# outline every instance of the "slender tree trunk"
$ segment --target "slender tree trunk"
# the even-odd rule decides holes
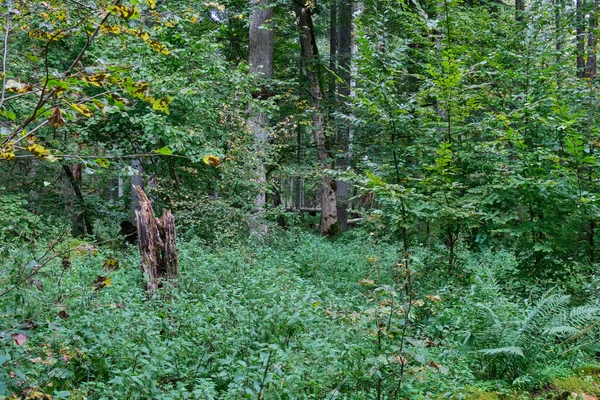
[[[296,179],[296,208],[299,212],[304,206],[304,182],[302,176],[297,176]],[[304,159],[303,138],[303,131],[299,126],[297,129],[297,160],[298,166],[302,165]]]
[[[249,72],[256,76],[256,83],[260,89],[257,95],[258,99],[267,97],[268,90],[265,84],[273,76],[274,33],[270,26],[273,16],[273,8],[270,0],[254,0],[254,7],[252,11],[249,32],[248,56]],[[255,235],[266,235],[267,229],[264,219],[266,199],[266,172],[265,163],[268,139],[268,129],[269,119],[267,114],[251,105],[248,111],[249,116],[248,123],[250,131],[254,136],[258,162],[256,181],[259,187],[259,192],[255,199],[255,209],[250,218],[250,234]]]
[[[324,119],[321,107],[321,103],[323,99],[323,93],[320,80],[320,71],[318,59],[318,51],[315,39],[310,3],[303,0],[296,0],[294,9],[299,30],[302,55],[306,63],[305,67],[308,83],[309,103],[312,108],[312,127],[318,161],[322,169],[328,169],[332,168],[330,147],[327,141],[324,129]],[[337,214],[335,190],[335,182],[323,171],[320,190],[321,198],[321,213],[320,230],[322,234],[335,235],[338,231]]]
[[[337,62],[338,40],[337,12],[337,0],[332,0],[330,8],[330,55],[329,68],[331,72],[329,82],[328,97],[330,109],[335,111],[336,101],[336,78],[333,74],[337,74]]]
[[[71,166],[63,165],[63,170],[79,204],[80,204],[81,209],[80,213],[75,216],[73,220],[73,234],[84,232],[91,236],[93,233],[92,225],[90,219],[87,209],[85,205],[85,201],[81,189],[81,164],[75,164]],[[82,221],[85,228],[85,232],[80,226]]]
[[[584,54],[585,50],[584,35],[584,17],[582,7],[582,0],[577,0],[576,3],[576,52],[577,78],[583,78],[585,71]]]
[[[585,78],[595,79],[597,72],[597,44],[596,31],[598,28],[598,16],[597,16],[599,4],[599,0],[596,0],[594,3],[593,9],[591,10],[589,18],[589,28],[587,40],[588,49],[587,60],[585,70]]]
[[[343,81],[338,87],[340,110],[344,115],[350,112],[348,104],[351,92],[351,69],[353,27],[352,26],[353,0],[340,0],[339,7],[339,75]],[[350,137],[350,127],[346,119],[338,123],[337,138],[337,142],[340,148],[341,152],[340,156],[336,159],[338,169],[345,171],[351,166]],[[346,181],[338,180],[336,184],[337,210],[337,218],[340,232],[347,231],[348,207],[351,189],[351,184]]]
[[[523,13],[525,9],[525,0],[515,0],[516,18],[516,20],[520,22],[523,21]]]
[[[135,222],[135,218],[136,212],[140,207],[140,200],[136,191],[135,186],[143,188],[143,166],[139,157],[132,160],[131,166],[133,170],[137,171],[137,173],[131,176],[131,188],[130,186],[131,194],[130,214],[132,222]]]

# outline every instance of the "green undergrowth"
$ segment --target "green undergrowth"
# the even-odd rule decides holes
[[[175,287],[166,286],[150,300],[143,290],[139,261],[133,250],[123,251],[100,247],[74,252],[68,262],[56,260],[40,268],[33,264],[13,265],[0,275],[0,292],[13,288],[0,298],[0,399],[48,395],[55,399],[364,399],[383,398],[504,399],[512,393],[530,394],[536,388],[550,383],[565,389],[573,382],[588,382],[594,370],[564,375],[564,371],[593,360],[595,308],[577,309],[574,323],[567,321],[573,310],[557,292],[531,300],[510,295],[510,288],[495,278],[492,270],[511,259],[505,254],[462,254],[461,279],[454,270],[433,274],[435,256],[417,248],[407,262],[397,247],[361,231],[333,241],[298,231],[279,235],[263,244],[250,242],[209,248],[192,241],[180,244],[181,276]],[[561,344],[560,331],[574,336],[576,323],[591,329],[580,336],[586,341],[572,340],[573,348]],[[407,272],[399,267],[408,263],[414,276],[411,288],[405,286]],[[107,259],[117,259],[119,267],[111,272]],[[544,333],[544,341],[528,333],[530,329]],[[466,285],[450,287],[446,282],[464,281]],[[556,309],[547,309],[539,303],[548,300]],[[17,284],[36,268],[40,269],[32,277]]]

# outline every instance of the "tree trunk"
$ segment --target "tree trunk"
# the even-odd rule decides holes
[[[312,108],[312,128],[318,160],[322,169],[332,169],[332,157],[324,129],[324,119],[321,107],[323,96],[320,79],[320,66],[318,60],[318,51],[315,39],[310,3],[303,0],[297,0],[294,9],[299,30],[302,56],[305,61],[306,76],[308,81],[309,103]],[[335,190],[335,182],[323,171],[320,190],[321,198],[321,213],[320,230],[322,234],[333,235],[338,232],[337,214]]]
[[[523,21],[523,13],[525,9],[525,0],[515,0],[516,18],[516,20],[520,22]]]
[[[352,0],[340,0],[339,7],[339,21],[340,25],[339,30],[339,76],[343,81],[338,88],[340,110],[344,115],[350,112],[348,104],[351,93],[351,74],[352,40],[353,33],[352,22],[353,4]],[[338,123],[337,138],[337,142],[341,152],[336,160],[337,168],[343,171],[347,170],[351,166],[350,137],[350,127],[347,120],[343,120]],[[351,185],[348,181],[337,180],[336,185],[337,211],[337,219],[340,232],[347,231],[348,209],[348,205],[351,189]]]
[[[598,18],[597,14],[598,12],[599,0],[596,0],[592,9],[589,15],[588,47],[587,61],[585,69],[585,77],[591,79],[595,79],[597,72],[597,39],[595,34],[598,27]]]
[[[153,294],[159,287],[163,279],[173,280],[178,278],[178,258],[176,248],[176,238],[174,217],[170,211],[163,212],[162,218],[156,218],[151,204],[143,190],[138,186],[133,186],[139,200],[140,210],[135,210],[137,229],[138,243],[141,256],[141,268],[147,280],[146,284],[146,288],[149,294]]]
[[[582,7],[582,0],[576,0],[576,45],[577,53],[576,51],[577,78],[583,78],[585,71],[584,54],[585,50],[584,35],[584,17]]]
[[[256,97],[260,100],[269,96],[266,84],[273,74],[274,32],[270,26],[273,18],[273,8],[270,0],[254,0],[254,7],[252,11],[249,32],[248,59],[249,73],[256,76],[255,82],[260,89]],[[255,199],[255,209],[250,218],[250,234],[255,235],[264,235],[268,232],[264,219],[266,199],[266,173],[265,162],[268,139],[268,128],[269,120],[268,115],[251,105],[248,111],[249,116],[248,123],[249,128],[255,139],[256,152],[258,156],[258,163],[256,181],[259,187],[259,192]]]
[[[77,235],[81,233],[86,233],[91,236],[93,232],[92,226],[81,188],[82,173],[80,164],[75,164],[71,166],[63,165],[63,170],[81,208],[81,211],[73,217],[72,226],[73,234]],[[84,229],[80,226],[83,222]]]
[[[337,59],[338,43],[337,8],[337,0],[332,0],[330,7],[330,58],[329,63],[330,75],[328,93],[328,99],[330,110],[335,112],[336,100],[336,89]]]
[[[140,206],[140,200],[138,197],[137,191],[135,189],[136,186],[143,188],[143,166],[139,157],[132,160],[131,166],[133,170],[137,171],[137,173],[131,176],[131,197],[130,212],[131,220],[133,221],[135,217],[136,210],[138,210]]]

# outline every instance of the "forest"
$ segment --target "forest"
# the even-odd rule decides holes
[[[600,45],[600,0],[107,0],[0,0],[0,400],[271,399],[409,400],[600,399],[600,252],[600,107],[597,55]]]

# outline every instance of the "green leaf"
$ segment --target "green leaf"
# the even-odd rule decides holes
[[[107,168],[110,166],[110,162],[108,159],[104,158],[99,158],[94,160],[97,165],[103,168]]]
[[[166,147],[163,147],[154,151],[155,153],[163,155],[172,155],[173,153],[171,149],[165,146]]]

